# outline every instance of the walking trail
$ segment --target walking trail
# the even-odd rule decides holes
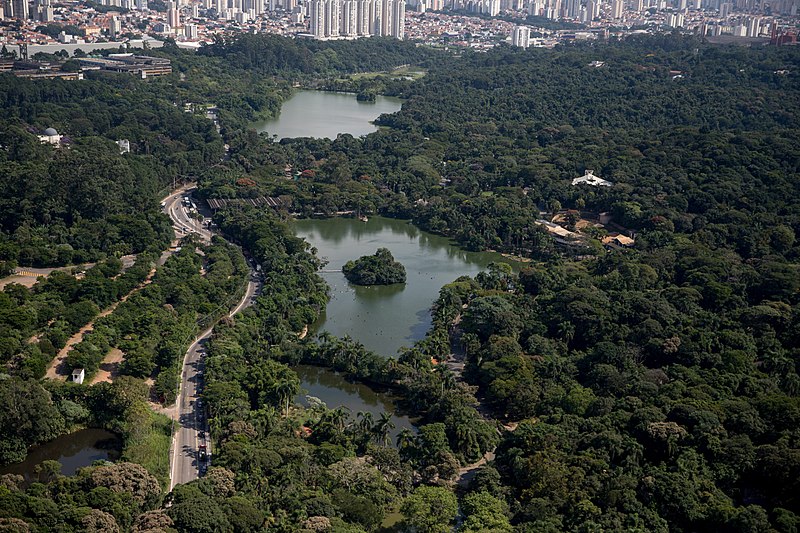
[[[97,320],[110,314],[116,309],[118,305],[125,301],[132,295],[140,290],[151,282],[156,270],[154,267],[149,273],[145,280],[116,302],[104,310],[95,318],[85,325],[68,339],[65,345],[58,353],[47,369],[46,376],[49,379],[65,381],[70,376],[71,370],[67,365],[66,361],[73,348],[83,339],[85,335],[94,330],[94,326]],[[113,363],[115,358],[119,357],[112,349],[101,364],[101,369],[105,365]]]

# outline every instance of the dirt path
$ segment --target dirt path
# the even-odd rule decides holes
[[[494,451],[489,451],[480,459],[476,462],[459,469],[456,483],[460,488],[465,488],[483,466],[487,463],[495,459],[495,455]]]
[[[45,377],[49,379],[56,379],[64,381],[69,377],[72,369],[67,367],[66,360],[73,347],[81,341],[86,334],[92,331],[97,320],[110,314],[116,309],[118,305],[125,301],[132,295],[150,283],[156,271],[155,267],[150,272],[145,280],[127,294],[121,299],[104,310],[94,319],[88,323],[68,339],[65,345],[59,352],[48,368]]]
[[[112,382],[115,377],[119,374],[119,367],[124,358],[124,353],[117,348],[112,348],[106,356],[101,364],[97,372],[91,382],[92,385],[102,382]]]

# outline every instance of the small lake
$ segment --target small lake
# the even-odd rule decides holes
[[[371,123],[382,114],[398,112],[401,107],[401,100],[392,97],[378,96],[375,102],[359,102],[354,93],[342,93],[307,90],[297,90],[291,98],[282,104],[280,115],[274,119],[256,122],[252,125],[259,132],[264,132],[270,135],[277,135],[277,139],[301,137],[325,138],[334,139],[342,132],[358,137],[377,131],[378,127]]]
[[[370,412],[375,422],[383,412],[393,414],[392,420],[396,427],[390,431],[392,444],[396,444],[397,435],[405,428],[409,429],[416,433],[414,425],[408,417],[399,413],[393,399],[389,394],[377,392],[364,384],[349,382],[340,374],[327,369],[308,365],[298,365],[291,368],[298,374],[301,381],[301,393],[295,398],[295,402],[304,406],[309,406],[307,396],[315,397],[325,402],[328,408],[333,409],[342,406],[347,407],[350,411],[350,421],[358,421],[357,414],[361,412]]]
[[[388,248],[396,259],[406,267],[407,283],[388,286],[358,286],[350,284],[341,272],[320,273],[330,287],[331,299],[324,314],[311,328],[312,334],[326,330],[339,337],[349,335],[377,353],[386,356],[394,356],[401,346],[409,347],[424,336],[431,326],[430,308],[437,298],[441,287],[463,275],[475,276],[491,262],[511,262],[497,253],[466,251],[452,244],[447,238],[424,232],[405,221],[374,216],[367,222],[349,218],[307,219],[294,221],[295,233],[309,242],[318,249],[318,256],[330,262],[324,269],[337,270],[349,260],[375,253],[379,247]]]
[[[61,474],[66,475],[72,475],[80,468],[89,466],[96,460],[115,460],[120,456],[121,441],[117,435],[106,430],[90,428],[61,436],[51,441],[32,448],[23,462],[10,465],[0,468],[0,474],[19,474],[24,476],[27,483],[35,481],[36,477],[35,467],[47,460],[55,460],[62,464]]]

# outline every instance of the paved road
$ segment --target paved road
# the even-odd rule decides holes
[[[211,453],[210,444],[206,437],[208,430],[204,407],[200,398],[203,382],[205,346],[213,330],[212,326],[199,335],[187,351],[184,359],[177,402],[177,414],[180,427],[174,436],[171,460],[170,492],[175,485],[189,482],[199,477],[209,462],[201,460],[201,446],[207,446],[206,452]],[[164,210],[173,220],[175,226],[192,230],[199,234],[203,240],[210,241],[212,233],[204,228],[200,222],[189,218],[182,203],[182,196],[191,190],[179,191],[165,200]],[[253,303],[261,288],[260,276],[252,270],[246,291],[242,298],[229,314],[231,317]]]
[[[192,233],[197,233],[203,241],[210,242],[213,233],[205,227],[202,222],[190,217],[188,211],[187,207],[183,205],[183,200],[187,194],[192,192],[194,188],[190,186],[179,189],[163,200],[163,209],[165,213],[169,215],[173,222],[173,227],[178,237],[182,237]]]

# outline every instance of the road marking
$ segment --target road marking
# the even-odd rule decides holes
[[[23,270],[17,270],[16,272],[15,270],[15,275],[29,277],[40,277],[40,276],[44,277],[45,275],[46,274],[37,273],[29,271]]]

